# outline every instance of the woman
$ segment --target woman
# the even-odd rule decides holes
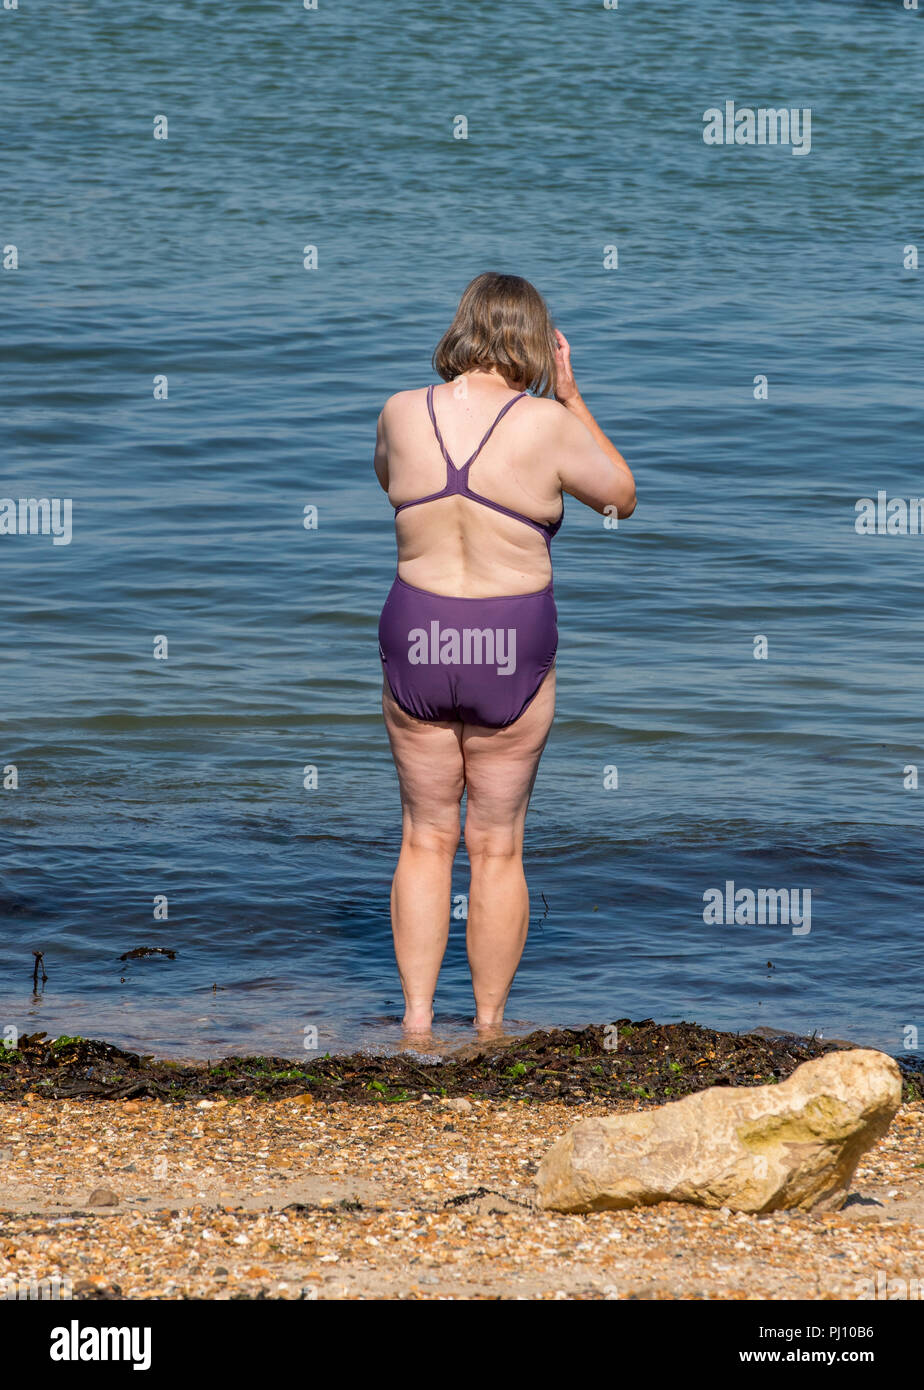
[[[573,381],[569,343],[552,325],[543,299],[531,284],[520,277],[485,272],[467,286],[452,323],[435,350],[432,364],[447,385],[403,391],[389,398],[379,416],[375,460],[377,478],[396,511],[398,573],[381,614],[379,639],[383,670],[383,712],[400,783],[404,836],[390,896],[395,949],[405,1001],[404,1029],[413,1034],[429,1033],[437,977],[448,940],[452,867],[459,840],[461,798],[466,793],[465,839],[471,870],[466,939],[479,1029],[497,1030],[526,939],[530,906],[521,858],[526,810],[554,713],[557,631],[549,546],[563,519],[563,491],[598,512],[628,518],[636,502],[634,479],[624,459],[596,423]]]

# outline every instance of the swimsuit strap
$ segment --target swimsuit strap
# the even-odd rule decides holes
[[[525,391],[520,392],[503,406],[486,432],[475,450],[466,462],[461,467],[457,467],[447,450],[436,419],[433,398],[435,387],[432,383],[428,388],[427,395],[428,410],[437,440],[445,460],[456,471],[461,473],[469,469],[491,436],[494,430],[507,412],[519,399],[529,394]]]
[[[463,466],[463,471],[468,470],[478,456],[499,423],[517,401],[528,394],[525,390],[515,396],[504,405],[488,429],[474,452]]]
[[[475,492],[470,487],[459,488],[459,492],[470,499],[521,522],[539,531],[544,536],[547,545],[550,549],[552,539],[561,527],[563,520],[563,511],[557,520],[552,523],[539,522],[534,519],[507,507]]]
[[[433,402],[434,385],[432,384],[428,387],[427,394],[427,404],[428,410],[435,434],[442,453],[447,465],[455,469],[455,465],[447,450],[436,419]]]

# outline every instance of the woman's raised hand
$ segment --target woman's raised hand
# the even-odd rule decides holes
[[[559,330],[555,328],[556,349],[555,353],[556,375],[556,383],[555,396],[560,403],[565,404],[580,396],[573,374],[570,358],[570,345],[564,335]]]

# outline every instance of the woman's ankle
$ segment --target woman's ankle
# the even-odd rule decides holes
[[[406,1001],[405,1013],[402,1022],[406,1031],[428,1031],[432,1023],[434,1014],[432,1003],[424,1003],[412,1004]]]

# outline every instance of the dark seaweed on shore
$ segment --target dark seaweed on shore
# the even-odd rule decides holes
[[[0,1101],[18,1101],[28,1092],[51,1098],[122,1100],[144,1097],[173,1101],[253,1097],[276,1100],[308,1092],[320,1100],[379,1104],[430,1097],[485,1098],[525,1102],[557,1099],[570,1104],[594,1099],[659,1104],[716,1085],[758,1085],[783,1081],[801,1062],[851,1044],[786,1036],[720,1032],[687,1023],[660,1025],[649,1019],[635,1022],[625,1019],[580,1030],[548,1030],[437,1060],[426,1060],[411,1054],[326,1056],[306,1062],[266,1056],[228,1057],[216,1063],[176,1063],[128,1052],[101,1041],[63,1037],[52,1041],[43,1033],[21,1036],[17,1049],[0,1049]],[[896,1058],[904,1077],[904,1100],[924,1099],[924,1065],[920,1059]]]

